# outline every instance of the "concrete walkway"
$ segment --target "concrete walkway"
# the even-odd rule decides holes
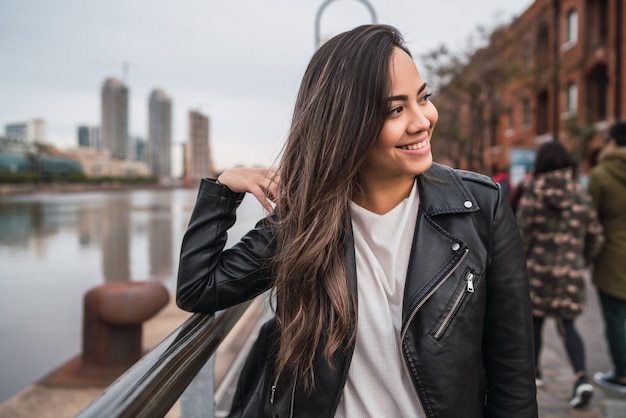
[[[541,418],[571,417],[592,418],[626,418],[626,397],[621,394],[607,391],[593,383],[594,387],[594,395],[590,403],[584,410],[571,410],[567,405],[571,396],[573,381],[573,372],[567,360],[567,355],[564,349],[563,344],[556,330],[556,325],[553,319],[548,318],[545,322],[543,332],[543,347],[540,356],[540,363],[545,383],[543,387],[538,389],[538,400]],[[596,289],[592,284],[589,277],[586,281],[587,308],[574,322],[585,344],[587,369],[590,379],[596,371],[607,371],[611,368],[604,332],[604,325],[600,310]]]
[[[568,405],[572,382],[572,373],[562,352],[555,344],[547,343],[542,355],[542,366],[545,384],[538,392],[541,418],[571,417],[580,418],[626,418],[626,397],[607,392],[596,386],[594,396],[589,406],[582,410],[572,410]],[[0,405],[0,418],[68,418],[73,417],[101,393],[104,387],[54,387],[35,382],[10,399]],[[143,339],[146,350],[154,347],[185,321],[191,315],[176,308],[173,296],[170,303],[160,312],[144,325]],[[242,321],[241,328],[234,331],[232,339],[225,341],[218,351],[216,361],[216,387],[221,378],[227,371],[227,366],[236,355],[245,338],[241,337],[253,327],[249,326],[259,315],[257,311],[249,315],[247,320]],[[172,418],[180,418],[180,408],[177,403],[165,417]],[[259,304],[250,306],[255,309],[261,309]],[[596,319],[591,318],[593,324],[598,327]],[[590,368],[590,373],[597,371]],[[552,338],[548,333],[548,339]]]
[[[594,389],[594,395],[589,405],[583,409],[578,410],[572,409],[568,405],[571,395],[573,380],[571,369],[561,351],[548,347],[543,350],[542,359],[542,369],[544,386],[538,389],[538,401],[540,412],[540,418],[574,417],[579,418],[626,418],[626,396],[613,392],[607,391],[593,383]],[[590,374],[594,374],[595,370],[590,370]]]

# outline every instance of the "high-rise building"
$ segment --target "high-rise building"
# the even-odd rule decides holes
[[[146,141],[142,138],[137,136],[132,138],[133,148],[133,160],[142,162],[147,163],[147,146]]]
[[[128,159],[129,155],[129,138],[128,129],[129,121],[128,108],[129,92],[127,87],[119,80],[115,78],[107,78],[102,86],[101,95],[101,136],[103,148],[110,151],[112,158],[124,160]]]
[[[45,121],[42,119],[33,119],[27,122],[11,123],[5,125],[5,136],[11,139],[25,141],[30,143],[39,142],[45,142]]]
[[[181,159],[179,162],[182,168],[182,176],[183,180],[190,179],[190,162],[188,157],[189,151],[188,153],[189,147],[188,141],[181,143],[180,145]]]
[[[77,127],[78,147],[100,149],[99,127],[93,126],[81,125]]]
[[[28,124],[24,122],[25,123],[12,123],[5,125],[5,136],[10,139],[14,140],[27,141],[28,135]]]
[[[148,141],[148,162],[152,170],[153,174],[159,178],[168,178],[172,176],[171,167],[172,118],[172,104],[170,99],[161,89],[154,89],[150,95],[149,100],[149,118]]]
[[[187,154],[189,171],[188,174],[192,180],[198,180],[205,177],[209,177],[214,175],[214,171],[212,163],[211,154],[209,143],[209,118],[197,111],[193,110],[189,112],[189,130]]]

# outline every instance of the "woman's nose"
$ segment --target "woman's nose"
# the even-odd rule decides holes
[[[412,110],[410,116],[410,121],[407,130],[410,133],[416,133],[425,130],[429,128],[431,124],[430,119],[426,116],[427,109],[425,109],[420,106],[415,106]]]

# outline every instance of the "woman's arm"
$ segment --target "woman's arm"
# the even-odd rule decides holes
[[[498,417],[537,417],[536,390],[534,379],[534,357],[529,285],[525,258],[519,233],[515,219],[504,201],[500,200],[493,219],[493,241],[492,258],[487,274],[488,298],[485,323],[484,348],[489,385],[488,402],[489,416]]]
[[[264,188],[268,191],[260,194],[265,198],[265,193],[276,193],[276,188],[269,183],[267,175],[270,171],[259,169],[237,169],[233,172],[227,171],[219,177],[219,182],[208,179],[202,180],[188,227],[182,241],[178,273],[176,300],[179,307],[187,311],[212,313],[251,299],[269,288],[270,282],[267,262],[272,253],[271,241],[272,235],[269,219],[262,220],[237,243],[231,248],[224,251],[228,230],[236,222],[236,211],[246,192],[256,193]]]

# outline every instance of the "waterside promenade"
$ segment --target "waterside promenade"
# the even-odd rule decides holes
[[[129,190],[148,189],[152,190],[177,188],[184,187],[197,187],[194,185],[184,185],[176,183],[169,185],[160,185],[148,183],[128,183],[118,182],[96,183],[71,183],[0,183],[0,196],[7,195],[25,195],[44,192],[47,193],[72,193],[102,191],[120,191]]]
[[[568,407],[572,381],[572,373],[563,354],[558,346],[558,341],[547,341],[542,356],[542,363],[545,385],[538,390],[538,401],[540,408],[540,418],[572,417],[577,418],[626,418],[626,396],[610,393],[596,386],[594,396],[589,406],[581,410],[574,410]],[[39,383],[34,383],[0,405],[0,418],[65,418],[73,417],[101,393],[104,387],[52,387]],[[261,307],[257,303],[244,315],[242,323],[237,326],[218,350],[216,362],[216,387],[245,341],[246,333],[253,328],[252,324],[260,317]],[[176,308],[173,296],[168,305],[155,316],[144,324],[143,343],[146,350],[153,348],[186,320],[191,315]],[[179,418],[181,414],[178,402],[166,416],[168,418]],[[584,335],[591,331],[586,324],[582,324],[581,331]]]

